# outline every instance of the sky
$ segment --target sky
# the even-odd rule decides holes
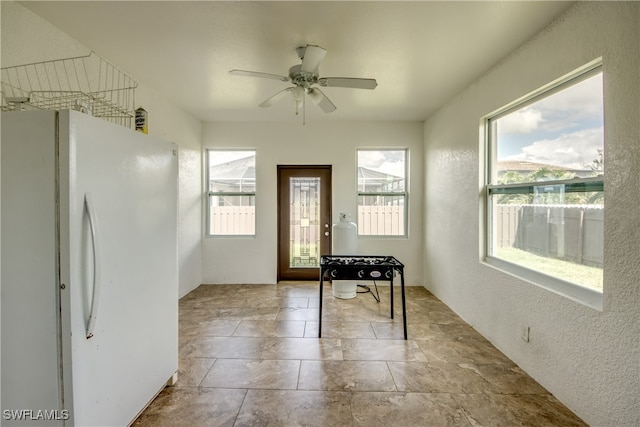
[[[212,150],[208,152],[210,153],[210,167],[213,166],[239,159],[255,155],[255,150],[241,150],[237,151],[223,150]]]
[[[358,166],[364,167],[396,176],[405,176],[405,163],[406,151],[402,150],[358,150]]]
[[[604,149],[603,108],[603,93],[602,74],[600,73],[579,83],[502,117],[497,120],[498,132],[498,160],[518,160],[555,165],[575,169],[586,169],[598,156],[598,149]]]

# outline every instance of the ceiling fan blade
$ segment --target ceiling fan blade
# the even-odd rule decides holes
[[[259,106],[260,107],[264,108],[269,107],[287,95],[287,93],[293,91],[295,87],[290,87],[278,92],[261,103]]]
[[[354,78],[334,77],[319,78],[317,82],[321,87],[342,87],[346,88],[369,89],[376,89],[377,83],[375,79]]]
[[[236,76],[244,76],[262,78],[272,79],[279,80],[284,82],[288,82],[290,81],[289,77],[274,74],[258,72],[253,71],[241,70],[234,69],[229,71],[230,74]]]
[[[316,72],[320,64],[327,52],[324,48],[314,45],[307,45],[305,51],[302,61],[301,70],[305,72],[312,73]]]
[[[335,111],[337,107],[333,104],[330,100],[321,90],[316,88],[312,88],[307,92],[309,96],[314,103],[319,106],[319,107],[323,112],[328,113]]]

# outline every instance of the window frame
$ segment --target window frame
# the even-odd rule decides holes
[[[257,160],[256,162],[256,176],[254,179],[254,191],[222,192],[210,191],[209,187],[211,179],[210,173],[211,169],[210,161],[212,152],[252,152],[257,159],[257,150],[254,148],[205,148],[206,163],[206,177],[205,186],[206,208],[205,221],[206,237],[213,238],[255,238],[257,232],[256,228],[257,222],[257,212],[254,215],[254,230],[253,234],[213,234],[211,228],[211,218],[212,198],[216,196],[223,196],[240,197],[245,196],[254,198],[254,209],[257,211]]]
[[[483,188],[484,197],[480,198],[484,205],[484,235],[480,235],[485,240],[481,246],[484,252],[480,258],[484,264],[503,272],[602,312],[603,306],[603,292],[544,273],[540,271],[507,261],[494,255],[493,218],[494,203],[491,197],[501,194],[530,194],[535,192],[534,187],[563,185],[565,193],[586,193],[596,191],[604,191],[604,172],[595,177],[550,180],[537,182],[531,181],[513,184],[499,184],[492,181],[497,176],[493,170],[497,163],[497,147],[498,143],[494,123],[501,118],[543,99],[548,98],[559,92],[598,74],[603,74],[602,60],[600,58],[564,76],[482,118],[481,125],[484,129],[482,143],[485,148],[485,170]]]
[[[407,239],[409,235],[409,166],[409,157],[410,155],[408,147],[364,147],[360,148],[356,148],[356,210],[360,209],[360,197],[374,196],[385,197],[402,197],[404,200],[404,210],[403,214],[404,228],[402,234],[361,234],[359,215],[356,215],[356,222],[358,227],[357,238],[396,239]],[[390,191],[360,191],[359,174],[358,176],[360,166],[358,153],[365,151],[373,152],[396,151],[400,151],[404,152],[404,191],[388,192]]]

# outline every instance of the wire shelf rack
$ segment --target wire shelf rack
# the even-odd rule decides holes
[[[88,55],[1,68],[1,102],[0,107],[2,111],[51,110],[74,109],[131,129],[135,122],[135,90],[138,83],[129,76],[93,52]]]

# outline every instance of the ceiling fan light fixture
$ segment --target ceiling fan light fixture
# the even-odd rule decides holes
[[[295,100],[295,114],[298,115],[300,111],[303,111],[304,114],[304,105],[303,100]]]
[[[301,86],[297,86],[293,88],[292,93],[295,101],[297,102],[301,102],[303,99],[305,91],[303,87]]]
[[[309,89],[307,93],[314,104],[317,105],[322,101],[322,97],[317,90],[313,89]]]
[[[304,101],[305,89],[301,86],[295,86],[292,90],[291,92],[295,103],[295,107],[296,115],[298,115],[301,110],[304,112]]]

